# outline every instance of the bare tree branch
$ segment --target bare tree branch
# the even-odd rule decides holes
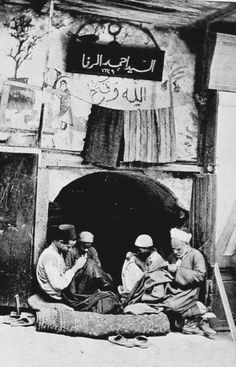
[[[22,63],[31,57],[33,48],[37,45],[38,40],[40,40],[45,34],[37,35],[33,35],[30,31],[35,27],[32,22],[32,18],[27,16],[23,14],[23,15],[9,19],[4,22],[4,26],[8,28],[11,36],[15,39],[17,43],[14,50],[12,47],[8,56],[11,57],[15,62],[15,77],[17,77],[18,70]]]

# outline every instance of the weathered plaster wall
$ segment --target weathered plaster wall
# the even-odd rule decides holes
[[[111,108],[128,110],[139,109],[148,109],[168,107],[173,103],[177,145],[176,160],[196,161],[196,154],[198,128],[197,113],[193,99],[193,94],[195,59],[177,33],[166,31],[158,31],[150,26],[148,32],[150,32],[161,50],[165,51],[165,58],[162,82],[157,82],[141,80],[124,79],[120,78],[66,73],[66,46],[69,40],[69,35],[77,33],[80,35],[95,34],[99,37],[99,42],[104,43],[110,42],[114,39],[108,32],[108,24],[99,20],[95,22],[85,18],[77,19],[64,16],[59,26],[54,25],[52,29],[48,78],[49,85],[59,87],[60,81],[64,79],[71,93],[71,107],[77,129],[82,136],[77,141],[78,146],[73,145],[74,150],[81,150],[80,144],[85,136],[85,122],[88,117],[92,103]],[[143,29],[124,23],[120,33],[116,39],[121,45],[148,48],[153,48],[155,44],[149,34]],[[47,90],[52,96],[47,110],[48,118],[45,123],[45,128],[49,126],[58,108],[58,97],[49,86]],[[45,138],[45,144],[50,145],[50,137]],[[134,97],[135,93],[139,95],[139,102]],[[141,94],[145,89],[145,95]],[[54,123],[59,124],[58,119]],[[86,22],[91,23],[86,26]],[[80,32],[77,31],[82,28]]]
[[[2,46],[0,52],[0,87],[1,101],[0,144],[7,144],[13,146],[41,146],[46,148],[82,151],[86,130],[86,124],[92,103],[111,108],[131,110],[136,109],[148,109],[168,107],[173,103],[176,134],[176,159],[183,161],[195,161],[196,157],[198,126],[198,118],[193,99],[193,94],[195,59],[177,33],[168,31],[159,31],[149,26],[148,31],[123,22],[122,29],[116,40],[122,45],[151,48],[155,46],[153,39],[165,53],[164,69],[162,82],[117,78],[65,73],[65,63],[67,46],[71,33],[76,33],[81,27],[80,35],[87,34],[96,34],[99,38],[99,42],[106,43],[112,41],[113,37],[108,33],[108,23],[101,19],[94,21],[84,16],[73,18],[69,15],[54,11],[49,33],[49,20],[47,16],[40,17],[31,11],[18,12],[16,8],[3,8],[0,12],[0,39]],[[39,121],[42,101],[44,105],[44,116],[42,126],[42,141],[39,129]],[[16,80],[22,84],[9,85],[8,77]],[[23,48],[18,48],[23,39]],[[42,89],[44,81],[48,87]],[[66,85],[62,86],[60,81],[65,81]]]
[[[99,168],[81,166],[82,159],[78,154],[83,149],[88,117],[93,103],[106,107],[127,110],[173,107],[176,133],[176,159],[193,163],[197,159],[198,114],[193,99],[195,57],[180,38],[177,32],[161,31],[149,25],[148,32],[127,23],[122,23],[122,29],[116,40],[124,46],[154,47],[153,39],[166,54],[162,81],[158,82],[95,76],[66,73],[65,68],[66,51],[70,33],[76,33],[81,26],[81,34],[97,34],[101,42],[106,43],[113,39],[108,32],[108,23],[101,19],[92,20],[83,16],[73,18],[67,14],[54,11],[49,33],[49,17],[39,17],[31,11],[23,11],[15,8],[0,8],[0,39],[2,46],[0,52],[0,148],[7,146],[28,148],[33,147],[52,151],[40,154],[36,210],[35,245],[34,261],[44,245],[47,222],[48,203],[53,200],[63,187],[73,180],[86,174],[100,170]],[[179,199],[184,208],[189,209],[191,196],[192,182],[191,178],[177,178],[174,174],[150,168],[141,170],[141,173],[158,180],[172,190]],[[20,32],[23,20],[30,20],[30,25],[23,29],[28,38],[24,45],[29,45],[29,52],[23,54],[22,63],[16,71],[16,61],[19,55],[19,38],[25,36],[19,33],[16,39],[16,32]],[[7,78],[22,78],[14,83]],[[41,122],[42,103],[44,108]],[[61,80],[66,82],[62,88]],[[139,98],[134,98],[136,92]]]

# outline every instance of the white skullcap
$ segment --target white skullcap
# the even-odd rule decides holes
[[[142,248],[148,248],[153,246],[153,242],[151,237],[150,236],[146,234],[141,234],[143,235],[139,235],[136,240],[134,244],[136,246]]]
[[[94,239],[94,237],[92,233],[87,231],[84,231],[80,233],[78,239],[78,241],[83,242],[92,243]]]
[[[172,228],[170,232],[170,234],[171,238],[175,238],[185,242],[189,243],[192,237],[192,235],[191,234],[184,231],[180,229],[176,228]]]

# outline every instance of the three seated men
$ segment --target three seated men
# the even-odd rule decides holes
[[[206,273],[205,260],[200,251],[190,246],[191,234],[184,229],[173,228],[170,232],[171,238],[171,244],[173,252],[166,262],[155,248],[151,237],[146,234],[139,235],[134,244],[136,251],[127,253],[121,272],[122,285],[118,287],[118,293],[123,304],[124,312],[137,314],[165,312],[171,320],[181,328],[183,333],[212,336],[216,333],[209,326],[205,316],[207,309],[198,299],[200,288],[205,279]],[[77,310],[85,311],[90,310],[85,306],[90,303],[97,290],[110,290],[113,284],[111,276],[103,271],[96,249],[92,246],[94,238],[90,232],[80,232],[77,242],[74,225],[61,225],[53,230],[53,240],[49,247],[44,250],[39,258],[36,271],[38,282],[42,290],[47,296],[49,300],[63,301]]]

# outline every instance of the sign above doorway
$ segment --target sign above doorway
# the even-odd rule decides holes
[[[137,48],[121,46],[118,42],[113,41],[108,44],[80,41],[76,37],[72,37],[69,43],[67,57],[66,72],[98,75],[139,79],[158,81],[162,81],[162,77],[164,61],[164,56],[165,52],[156,48]]]

